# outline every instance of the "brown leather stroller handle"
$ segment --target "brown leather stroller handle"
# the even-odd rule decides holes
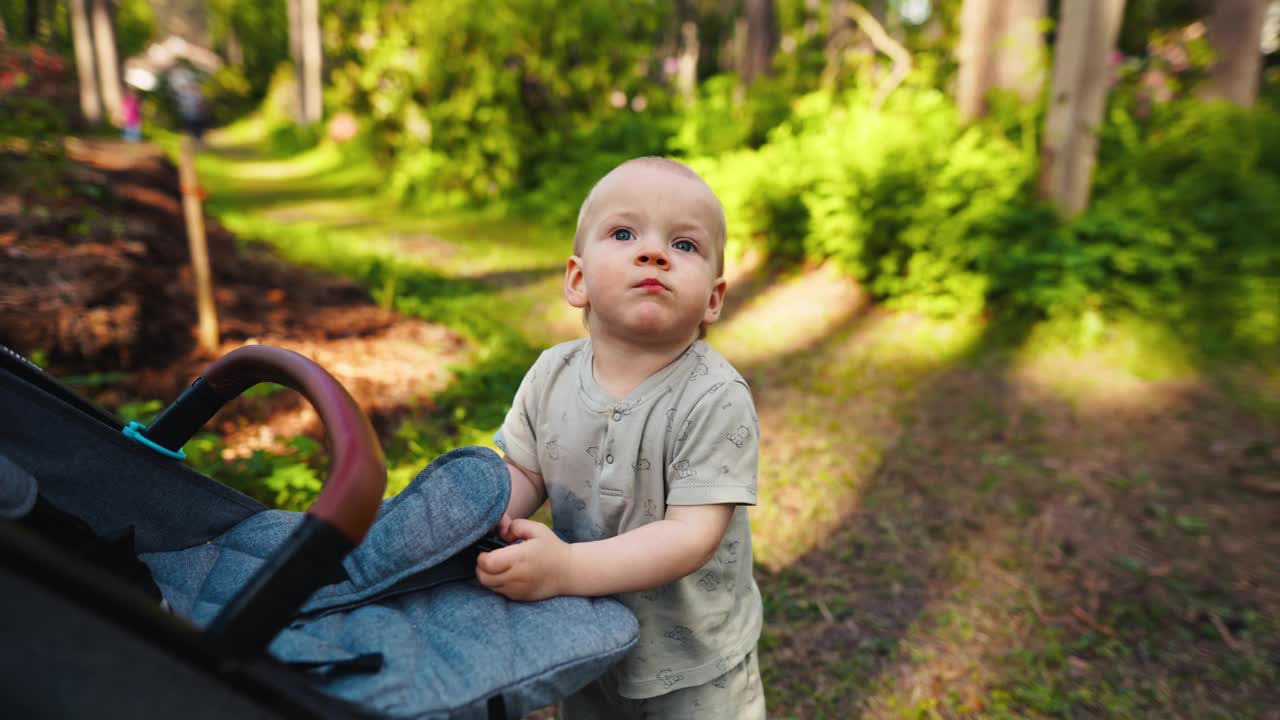
[[[298,353],[273,346],[252,345],[235,349],[213,362],[198,379],[142,432],[147,444],[173,456],[223,406],[254,385],[264,382],[273,382],[293,389],[308,399],[319,415],[324,427],[331,460],[324,488],[308,514],[331,525],[356,545],[361,541],[374,520],[386,486],[386,465],[380,444],[368,419],[343,386],[319,365]]]
[[[331,456],[330,469],[321,494],[307,513],[336,527],[354,544],[359,544],[373,522],[386,489],[386,465],[380,443],[367,417],[343,386],[324,369],[303,355],[277,347],[258,345],[241,347],[221,357],[208,367],[203,376],[209,387],[224,398],[234,398],[252,386],[264,382],[273,382],[293,389],[308,399],[320,416]]]

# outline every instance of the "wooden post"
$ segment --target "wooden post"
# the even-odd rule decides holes
[[[1087,208],[1096,156],[1097,131],[1102,119],[1113,71],[1111,61],[1123,12],[1124,0],[1064,0],[1056,41],[1049,111],[1041,147],[1038,185],[1040,197],[1058,206],[1065,216],[1072,217]]]
[[[219,343],[219,334],[208,255],[202,208],[203,190],[199,184],[195,163],[196,141],[189,135],[182,137],[180,157],[180,185],[192,264],[198,319],[198,341],[200,348],[209,354],[215,353]]]

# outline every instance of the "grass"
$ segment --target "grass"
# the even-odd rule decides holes
[[[1030,327],[975,319],[931,320],[876,308],[855,284],[823,268],[769,275],[747,260],[733,267],[727,315],[709,337],[752,382],[763,430],[759,506],[752,511],[755,553],[767,616],[760,654],[772,716],[805,718],[1066,718],[1085,717],[1274,718],[1280,703],[1280,533],[1276,526],[1277,499],[1266,483],[1280,476],[1280,373],[1274,368],[1222,362],[1207,367],[1175,342],[1132,321],[1090,325],[1087,339],[1065,326]],[[262,159],[252,125],[221,135],[199,165],[214,213],[243,239],[267,244],[290,261],[356,278],[385,307],[457,330],[473,342],[451,385],[385,437],[395,487],[435,454],[459,444],[488,444],[522,375],[541,347],[582,334],[579,317],[559,300],[559,275],[570,237],[566,229],[484,212],[423,215],[379,200],[379,176],[367,162],[326,145],[288,158]]]

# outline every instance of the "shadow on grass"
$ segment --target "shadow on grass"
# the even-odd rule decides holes
[[[1025,370],[1014,359],[1026,336],[1026,327],[996,325],[960,359],[935,371],[902,409],[905,425],[820,544],[774,572],[758,572],[767,614],[761,659],[773,713],[780,717],[1262,717],[1277,704],[1277,607],[1280,573],[1267,559],[1280,542],[1271,507],[1229,476],[1247,477],[1280,470],[1280,429],[1198,385],[1136,382],[1112,387],[1073,385],[1069,372],[1089,373],[1091,368]],[[841,344],[813,349],[818,361]]]

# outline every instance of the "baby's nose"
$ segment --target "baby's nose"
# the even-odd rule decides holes
[[[648,265],[655,265],[661,268],[667,268],[669,261],[665,253],[660,250],[650,248],[638,251],[636,255],[636,264],[641,266]]]

